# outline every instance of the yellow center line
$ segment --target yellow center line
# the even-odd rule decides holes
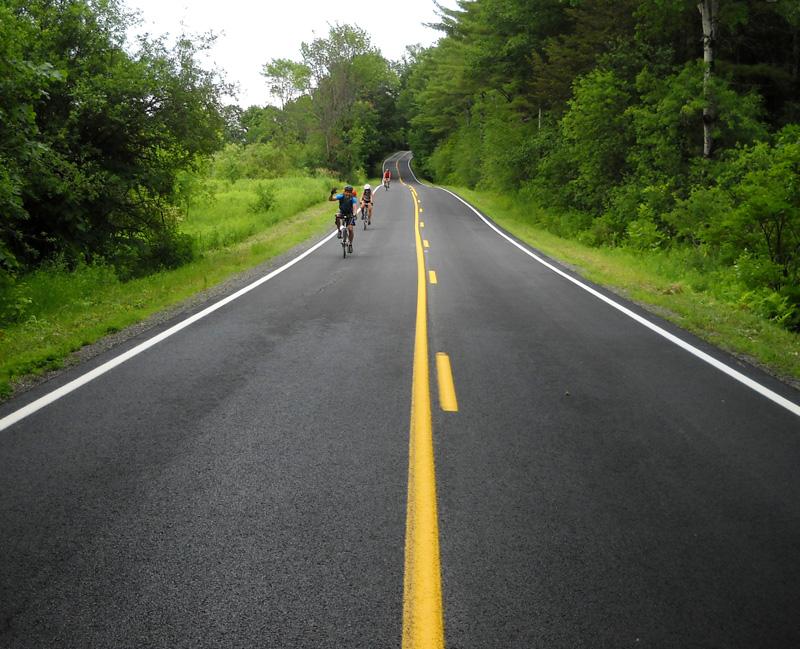
[[[437,284],[437,276],[435,271],[431,270],[429,272],[429,279],[431,284]]]
[[[429,241],[427,240],[423,240],[423,245],[425,249],[429,248]]]
[[[405,550],[402,649],[444,649],[444,632],[434,454],[432,428],[427,323],[427,294],[423,250],[419,227],[418,205],[415,196],[415,239],[418,286],[409,447],[409,460]]]
[[[420,221],[419,224],[419,228],[424,228],[425,226],[424,227],[424,222]]]
[[[439,390],[439,400],[442,410],[449,412],[458,412],[458,404],[454,384],[451,365],[449,357],[446,353],[440,352],[436,352],[436,361]]]

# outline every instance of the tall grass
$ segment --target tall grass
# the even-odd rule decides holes
[[[335,182],[329,178],[297,176],[268,180],[241,179],[233,183],[212,179],[208,181],[208,188],[211,198],[201,206],[189,209],[188,215],[181,221],[181,230],[194,238],[200,251],[214,250],[237,243],[301,211],[325,198]],[[274,189],[275,205],[268,211],[258,211],[255,207],[257,203],[257,191],[260,186]]]
[[[26,375],[37,374],[60,367],[71,352],[142,320],[238,273],[284,252],[293,246],[331,227],[331,205],[324,201],[335,182],[328,178],[294,177],[270,181],[239,180],[234,184],[221,183],[214,187],[214,198],[191,208],[180,229],[195,238],[198,254],[196,260],[177,269],[159,272],[125,282],[120,281],[110,266],[83,266],[71,271],[53,264],[19,279],[18,288],[24,296],[24,312],[19,321],[0,328],[0,396],[10,395],[14,381]],[[275,204],[268,212],[252,209],[258,201],[257,188],[261,182],[274,184]]]

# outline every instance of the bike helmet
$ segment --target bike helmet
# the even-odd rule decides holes
[[[365,184],[364,187],[365,190],[370,189],[371,189],[371,188],[370,184]]]
[[[354,186],[348,185],[344,187],[344,191],[347,192],[353,192],[353,187]]]

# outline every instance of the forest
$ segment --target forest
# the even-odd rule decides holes
[[[461,0],[458,10],[441,10],[444,35],[436,47],[413,52],[398,105],[408,122],[407,140],[424,172],[436,182],[492,190],[508,195],[522,204],[548,206],[539,224],[556,233],[595,246],[624,246],[643,251],[669,250],[716,281],[724,283],[741,305],[796,332],[800,325],[800,4],[794,0],[590,0],[566,2],[559,0]]]
[[[28,277],[49,268],[65,274],[86,267],[106,269],[122,282],[186,264],[204,253],[199,237],[183,224],[192,207],[214,199],[215,188],[240,182],[303,176],[363,181],[376,175],[384,156],[399,149],[413,149],[417,172],[433,182],[494,193],[527,208],[539,227],[590,246],[632,249],[644,255],[666,251],[726,288],[735,302],[791,331],[800,331],[800,2],[788,0],[460,0],[455,10],[439,7],[441,39],[432,47],[409,46],[403,61],[387,61],[365,31],[353,25],[331,25],[327,35],[301,45],[299,61],[281,58],[263,62],[263,76],[274,102],[242,109],[234,102],[235,90],[223,72],[205,67],[203,53],[214,47],[214,35],[142,36],[132,43],[128,32],[137,19],[120,0],[2,0],[0,22],[0,328],[26,322],[32,311]],[[252,189],[266,211],[275,203],[274,190],[258,182]]]

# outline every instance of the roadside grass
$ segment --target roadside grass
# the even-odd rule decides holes
[[[569,265],[590,281],[602,285],[635,302],[720,348],[764,368],[797,387],[800,380],[800,336],[754,313],[738,301],[741,291],[731,270],[711,267],[700,255],[687,250],[648,251],[644,252],[626,248],[601,248],[591,247],[574,240],[559,237],[537,226],[546,214],[539,206],[522,204],[488,192],[451,187],[456,192],[486,214],[507,231],[551,257]]]
[[[206,187],[210,194],[201,207],[190,208],[188,216],[184,217],[180,224],[181,231],[192,236],[200,251],[215,250],[241,241],[309,207],[309,197],[316,199],[326,196],[333,180],[327,178],[298,176],[266,180],[241,179],[232,184],[221,180],[208,179]],[[258,187],[264,187],[274,192],[274,206],[267,211],[254,211],[253,206],[256,202]]]
[[[214,200],[190,210],[190,216],[181,225],[181,229],[197,238],[200,254],[196,260],[179,268],[124,282],[119,281],[111,268],[104,266],[82,267],[72,272],[56,269],[41,270],[23,278],[30,303],[23,321],[0,330],[0,397],[10,396],[14,382],[28,375],[38,375],[62,366],[71,353],[103,337],[132,325],[195,294],[282,253],[310,238],[321,234],[332,227],[331,205],[322,202],[332,181],[324,178],[285,178],[278,181],[275,207],[267,213],[253,213],[248,208],[256,199],[255,186],[259,181],[238,181],[235,185],[219,187]]]

